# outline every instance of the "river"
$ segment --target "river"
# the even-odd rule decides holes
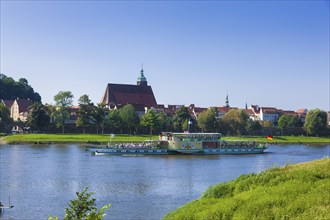
[[[330,146],[280,145],[270,145],[264,154],[253,155],[181,156],[145,156],[135,157],[113,156],[95,156],[85,151],[84,146],[74,145],[0,145],[0,201],[8,206],[9,199],[14,208],[5,210],[0,219],[47,219],[50,214],[63,218],[65,208],[71,199],[76,199],[75,192],[81,191],[88,186],[91,191],[96,193],[92,196],[96,199],[98,207],[111,203],[106,213],[105,219],[160,219],[168,212],[192,200],[198,199],[208,187],[218,183],[234,179],[242,174],[259,172],[271,167],[320,159],[330,155]]]

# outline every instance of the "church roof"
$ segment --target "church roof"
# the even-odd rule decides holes
[[[3,103],[6,107],[10,109],[15,100],[2,100]]]
[[[106,88],[104,95],[101,101],[101,103],[109,105],[109,104],[122,105],[131,104],[135,106],[141,106],[141,105],[146,107],[157,106],[157,103],[151,87],[151,86],[132,85],[122,84],[115,84],[109,83]]]
[[[19,113],[24,112],[28,112],[28,108],[33,104],[33,101],[29,99],[16,99],[16,101],[19,107]]]

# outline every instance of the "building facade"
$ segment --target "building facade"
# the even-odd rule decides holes
[[[146,108],[152,108],[150,107],[158,108],[157,104],[152,88],[148,83],[143,70],[141,68],[140,75],[137,80],[137,85],[123,84],[118,84],[108,83],[108,84],[101,100],[101,103],[109,107],[109,109],[118,109],[128,104],[130,104],[134,106],[137,112],[143,112],[144,114]]]

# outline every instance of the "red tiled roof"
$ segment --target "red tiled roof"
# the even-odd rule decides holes
[[[33,104],[32,100],[28,99],[18,99],[16,100],[19,107],[19,113],[23,112],[27,112],[29,107]]]
[[[209,108],[195,107],[194,110],[195,113],[200,113],[204,111],[207,111],[208,109]]]
[[[235,109],[237,108],[226,107],[222,106],[224,107],[217,107],[218,111],[221,113],[226,113],[230,111],[231,109]]]
[[[307,109],[299,109],[295,111],[299,114],[306,114],[307,113]]]
[[[266,108],[267,109],[263,108],[262,107],[262,111],[265,115],[265,113],[268,114],[277,114],[280,112],[276,109]]]
[[[122,105],[130,104],[138,106],[141,105],[146,107],[157,106],[157,103],[152,90],[151,86],[146,86],[119,84],[108,84],[105,92],[103,98],[102,97],[101,103],[105,104],[109,104]]]
[[[6,107],[10,109],[12,105],[14,102],[14,100],[2,100],[2,101]]]
[[[249,115],[254,115],[254,112],[250,109],[243,109],[243,111]]]

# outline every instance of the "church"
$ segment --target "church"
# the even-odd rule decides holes
[[[143,67],[140,72],[140,76],[138,77],[136,85],[122,84],[117,84],[109,83],[106,88],[105,92],[101,101],[101,103],[107,105],[111,109],[118,109],[128,104],[130,104],[134,106],[137,112],[145,113],[145,108],[157,107],[157,103],[151,87],[149,86],[146,78],[144,75]]]

